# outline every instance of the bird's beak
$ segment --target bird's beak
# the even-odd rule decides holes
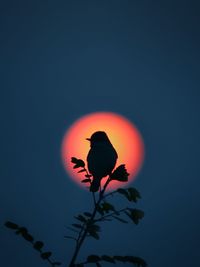
[[[86,138],[86,140],[91,141],[91,139],[90,138]]]

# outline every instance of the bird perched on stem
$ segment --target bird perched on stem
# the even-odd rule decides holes
[[[99,189],[101,181],[102,178],[107,176],[111,174],[113,169],[114,169],[118,156],[116,151],[110,141],[106,133],[102,131],[98,131],[94,133],[93,133],[91,137],[86,140],[90,141],[90,145],[91,147],[87,157],[88,169],[91,174],[92,174],[93,178],[90,188],[91,193],[92,192],[97,192]]]

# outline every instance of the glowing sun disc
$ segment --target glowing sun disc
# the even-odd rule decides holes
[[[85,184],[81,183],[84,178],[84,173],[77,173],[77,169],[73,169],[73,165],[71,162],[71,157],[75,157],[83,160],[87,164],[86,158],[90,148],[90,143],[85,139],[91,137],[92,134],[97,131],[105,131],[116,150],[118,154],[118,159],[116,165],[116,167],[121,164],[125,164],[128,172],[130,174],[128,183],[114,181],[111,182],[108,189],[115,189],[119,187],[127,186],[127,184],[133,181],[138,173],[142,165],[144,158],[144,144],[141,135],[135,125],[124,117],[115,113],[109,112],[96,112],[84,116],[74,122],[71,126],[66,132],[63,138],[61,149],[61,155],[64,166],[66,170],[69,174],[72,179],[79,185],[85,187]]]

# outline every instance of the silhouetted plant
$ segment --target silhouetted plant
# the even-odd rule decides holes
[[[145,267],[147,266],[146,262],[142,259],[138,257],[130,256],[113,256],[105,255],[101,256],[95,255],[89,255],[85,261],[80,263],[76,263],[77,256],[83,243],[87,237],[91,237],[98,240],[100,237],[101,226],[98,223],[105,221],[117,220],[123,223],[127,223],[130,221],[137,225],[144,215],[144,211],[134,208],[130,207],[126,207],[122,209],[117,209],[113,204],[108,201],[109,197],[116,195],[116,194],[121,195],[126,198],[130,202],[137,202],[141,197],[140,193],[135,188],[131,187],[126,189],[120,188],[112,192],[106,194],[106,190],[108,185],[114,180],[122,182],[127,182],[129,174],[128,174],[124,164],[118,167],[110,174],[105,183],[102,189],[100,188],[97,200],[94,192],[90,192],[93,193],[94,207],[92,212],[85,212],[81,214],[78,214],[75,218],[77,222],[72,224],[72,227],[68,228],[77,234],[76,235],[64,237],[75,240],[76,242],[75,250],[70,263],[69,267],[82,267],[89,263],[94,263],[97,267],[101,267],[101,262],[109,262],[114,264],[120,262],[134,264],[139,267]],[[85,178],[81,182],[89,185],[88,188],[90,188],[92,181],[91,179],[92,175],[90,175],[85,167],[85,164],[83,160],[72,157],[71,161],[74,169],[80,169],[77,173],[85,173]]]
[[[59,262],[55,261],[50,258],[52,256],[52,252],[48,251],[45,252],[42,250],[44,246],[44,243],[41,241],[34,241],[34,237],[28,232],[27,228],[19,226],[13,222],[7,221],[5,224],[6,227],[11,229],[14,230],[17,235],[21,235],[24,239],[32,244],[33,248],[39,252],[41,257],[43,260],[47,260],[52,267],[60,266],[62,264]]]
[[[76,222],[67,228],[75,234],[73,235],[67,235],[64,237],[76,241],[74,253],[70,262],[69,267],[82,267],[92,263],[99,267],[101,267],[103,262],[115,264],[119,262],[132,264],[138,267],[146,267],[147,263],[141,258],[133,256],[128,256],[116,255],[112,256],[108,255],[89,255],[84,262],[77,263],[77,258],[80,250],[86,238],[91,237],[99,241],[101,228],[99,224],[101,222],[116,220],[124,224],[131,222],[137,225],[144,216],[144,212],[142,210],[131,207],[125,207],[121,209],[117,209],[114,204],[110,202],[110,198],[116,195],[120,195],[130,202],[136,203],[141,197],[140,193],[134,187],[126,188],[119,188],[111,192],[107,193],[106,192],[107,187],[113,180],[127,183],[129,174],[128,174],[124,164],[122,164],[115,169],[109,176],[104,184],[103,188],[100,188],[98,193],[90,192],[93,196],[94,206],[93,210],[90,212],[87,211],[75,216]],[[39,252],[42,259],[47,261],[53,267],[61,265],[61,263],[51,259],[52,255],[52,252],[45,252],[42,250],[44,245],[43,241],[34,241],[33,237],[25,227],[21,227],[14,223],[9,221],[5,223],[5,227],[15,230],[15,234],[21,235],[24,239],[32,244],[33,248]],[[77,173],[84,173],[84,178],[81,182],[87,185],[89,190],[92,183],[92,176],[85,167],[85,162],[72,156],[71,160],[74,169],[79,169]]]

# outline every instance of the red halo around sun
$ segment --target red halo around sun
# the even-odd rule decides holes
[[[87,163],[86,159],[90,148],[90,143],[85,139],[91,137],[92,134],[97,131],[105,131],[116,150],[118,154],[118,159],[116,165],[116,167],[121,164],[125,164],[128,172],[130,174],[128,183],[132,182],[135,178],[142,165],[144,158],[144,144],[141,135],[135,125],[128,120],[124,117],[115,113],[107,112],[99,112],[95,113],[92,113],[82,117],[73,123],[71,127],[67,130],[62,142],[61,153],[63,163],[66,170],[69,174],[72,179],[80,186],[85,187],[85,184],[81,183],[81,180],[85,178],[83,173],[77,173],[77,169],[73,169],[73,165],[71,162],[71,157],[75,157],[84,160],[85,163]],[[112,181],[109,186],[108,189],[112,190],[127,185],[127,183]]]

